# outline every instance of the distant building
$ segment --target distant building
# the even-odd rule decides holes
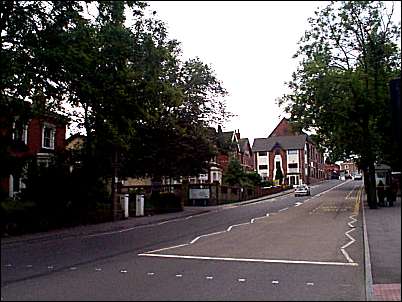
[[[338,179],[340,175],[340,166],[336,164],[332,163],[328,164],[326,162],[324,166],[326,178],[329,179]]]
[[[298,133],[292,130],[287,119],[283,118],[280,122],[267,138],[255,138],[252,149],[254,153],[255,163],[256,170],[264,180],[274,180],[278,170],[280,169],[284,178],[284,182],[290,185],[297,185],[301,183],[311,184],[325,179],[324,160],[323,156],[318,150],[309,135],[302,133]]]
[[[356,164],[352,161],[346,161],[341,163],[340,164],[340,172],[341,176],[344,175],[347,177],[350,177],[355,174],[360,172]]]

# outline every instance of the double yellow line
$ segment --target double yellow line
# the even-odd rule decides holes
[[[362,192],[363,190],[363,186],[361,186],[356,197],[356,199],[354,207],[353,214],[356,215],[358,214],[360,205]]]

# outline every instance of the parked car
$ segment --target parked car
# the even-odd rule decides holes
[[[307,184],[303,184],[298,186],[295,188],[294,194],[295,192],[295,197],[299,196],[303,196],[304,195],[308,196],[312,195],[310,193],[310,189],[308,185]]]
[[[354,180],[362,180],[362,174],[357,173],[357,175],[356,173],[353,177]]]

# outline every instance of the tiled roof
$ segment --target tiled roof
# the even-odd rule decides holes
[[[292,149],[303,149],[308,136],[305,134],[300,135],[292,136],[278,136],[266,138],[255,138],[252,148],[253,152],[260,151],[271,151],[277,143],[281,148],[285,150]]]

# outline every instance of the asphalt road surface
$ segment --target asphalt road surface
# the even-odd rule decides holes
[[[311,196],[295,197],[291,194],[244,205],[228,207],[224,210],[150,225],[139,226],[128,230],[70,237],[16,242],[1,245],[1,300],[12,300],[311,300],[357,300],[365,301],[363,234],[359,193],[362,186],[362,181],[343,181],[332,180],[311,188]]]

